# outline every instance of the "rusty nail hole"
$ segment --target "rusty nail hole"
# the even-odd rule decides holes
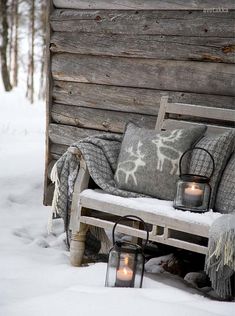
[[[135,14],[139,14],[139,11],[135,11]]]
[[[204,32],[208,32],[208,30],[206,29],[204,29]]]

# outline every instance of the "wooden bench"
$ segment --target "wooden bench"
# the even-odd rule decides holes
[[[98,191],[88,189],[89,179],[89,173],[83,158],[76,148],[70,148],[72,152],[80,156],[80,170],[75,185],[72,203],[70,226],[72,233],[70,252],[71,264],[75,266],[81,265],[85,247],[86,232],[90,225],[107,229],[112,229],[117,216],[132,215],[139,215],[151,228],[149,240],[152,241],[199,253],[205,254],[207,249],[207,244],[210,225],[216,217],[221,215],[212,212],[201,214],[196,214],[182,211],[173,209],[170,202],[165,201],[166,207],[166,211],[162,209],[162,201],[155,199],[143,199],[138,200],[112,196],[99,190]],[[164,96],[161,100],[159,112],[156,124],[157,131],[186,127],[199,124],[201,121],[208,126],[207,133],[220,133],[234,128],[235,118],[235,110],[220,108],[213,108],[201,106],[168,102],[168,97]],[[122,225],[118,225],[117,230],[134,237],[145,238],[145,233],[134,220],[132,226]],[[184,120],[179,120],[179,116],[183,116]],[[194,120],[190,122],[190,116]],[[151,205],[147,204],[149,200]],[[198,122],[195,121],[197,117]]]

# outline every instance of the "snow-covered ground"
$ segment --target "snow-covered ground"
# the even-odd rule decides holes
[[[189,291],[180,281],[171,283],[161,275],[155,280],[145,278],[144,287],[139,289],[104,288],[106,265],[101,263],[79,268],[71,267],[69,263],[69,255],[64,245],[63,227],[60,220],[55,221],[53,234],[47,235],[47,221],[49,209],[42,206],[43,185],[45,109],[41,102],[31,106],[25,99],[22,91],[18,89],[10,93],[4,93],[0,86],[0,316],[43,316],[52,315],[87,316],[94,315],[98,316],[113,315],[150,315],[175,316],[209,316],[224,315],[231,316],[235,315],[235,303],[212,301],[197,294],[193,290]]]

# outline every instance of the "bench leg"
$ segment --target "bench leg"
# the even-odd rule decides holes
[[[85,245],[86,235],[88,227],[88,225],[81,223],[79,232],[72,234],[70,246],[70,259],[71,265],[76,266],[81,266],[84,253],[85,249]]]

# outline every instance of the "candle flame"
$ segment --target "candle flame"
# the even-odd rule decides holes
[[[193,190],[199,189],[198,185],[196,183],[192,183],[191,188]]]
[[[128,272],[126,268],[123,268],[123,272],[126,276],[128,273]]]
[[[124,260],[125,265],[128,265],[128,256],[126,256]]]

